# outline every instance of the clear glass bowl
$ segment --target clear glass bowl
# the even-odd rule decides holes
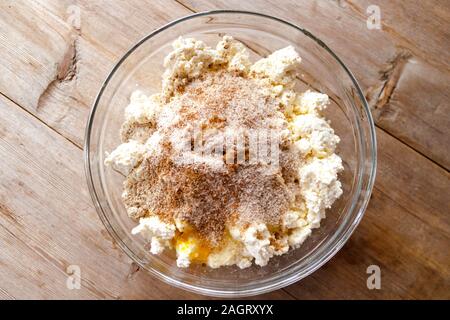
[[[167,283],[194,292],[210,296],[233,297],[254,295],[285,287],[311,274],[332,257],[343,245],[361,220],[370,197],[376,170],[376,141],[373,121],[367,103],[355,78],[339,58],[319,39],[300,27],[273,17],[256,13],[237,11],[214,11],[196,14],[180,19],[162,27],[144,38],[128,51],[112,70],[101,88],[90,115],[86,131],[85,144],[85,165],[89,189],[101,220],[122,249],[140,266]],[[332,101],[325,114],[341,139],[337,152],[343,159],[345,170],[340,176],[344,191],[343,195],[327,213],[327,217],[300,248],[279,257],[274,257],[266,267],[255,266],[242,270],[235,267],[212,269],[196,265],[183,269],[176,266],[174,253],[167,249],[165,254],[157,256],[150,254],[142,238],[129,233],[135,224],[127,215],[121,199],[123,176],[104,166],[105,152],[112,150],[120,144],[119,131],[124,118],[124,109],[127,105],[131,93],[138,88],[148,94],[159,92],[161,87],[162,63],[166,54],[171,51],[171,43],[180,36],[193,37],[214,46],[225,33],[246,44],[254,60],[292,44],[302,57],[302,74],[299,80],[299,91],[308,88],[328,94]]]

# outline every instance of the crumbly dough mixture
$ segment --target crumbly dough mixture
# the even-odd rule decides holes
[[[161,93],[148,96],[139,91],[134,92],[125,111],[125,120],[121,132],[122,143],[106,157],[105,163],[125,175],[123,198],[129,216],[140,222],[131,232],[139,234],[149,241],[152,254],[160,254],[165,248],[176,249],[178,267],[187,267],[192,263],[202,263],[214,268],[230,265],[246,268],[254,263],[263,267],[275,255],[280,255],[299,247],[325,216],[325,212],[343,192],[337,174],[343,169],[341,159],[334,152],[340,139],[320,113],[328,104],[328,95],[309,91],[297,93],[294,88],[301,59],[293,47],[286,47],[252,64],[244,45],[226,35],[214,49],[195,39],[177,39],[173,45],[174,50],[165,58]]]

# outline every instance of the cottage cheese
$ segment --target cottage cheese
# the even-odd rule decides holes
[[[154,121],[156,115],[161,109],[161,104],[159,95],[153,95],[149,97],[140,91],[138,90],[133,92],[130,99],[130,103],[125,110],[125,119],[131,122],[135,122],[139,124],[150,123]]]
[[[176,229],[174,225],[163,222],[157,216],[152,216],[147,218],[140,218],[139,225],[132,229],[132,234],[141,234],[146,240],[151,241],[151,253],[156,254],[162,253],[165,247],[170,247],[170,241],[174,238]]]
[[[301,62],[301,59],[298,54],[292,46],[288,46],[273,53],[266,58],[264,58],[258,61],[250,67],[251,73],[257,77],[267,78],[271,80],[273,84],[291,84],[294,80],[299,66]]]
[[[260,82],[267,90],[267,95],[278,100],[281,110],[289,121],[287,132],[303,163],[298,169],[298,178],[301,189],[302,203],[298,203],[286,212],[280,212],[280,223],[275,234],[265,222],[256,221],[244,226],[231,223],[226,227],[227,237],[219,248],[206,248],[185,221],[176,218],[173,223],[164,222],[158,217],[149,213],[139,220],[139,225],[132,230],[132,234],[139,234],[151,243],[151,253],[160,254],[166,248],[174,248],[177,253],[177,267],[187,267],[193,262],[205,263],[212,268],[235,265],[241,268],[251,267],[252,263],[264,267],[274,256],[283,254],[302,245],[314,229],[319,227],[327,209],[342,195],[342,188],[338,178],[339,172],[343,170],[341,158],[335,154],[335,149],[340,140],[326,119],[321,116],[321,112],[329,103],[327,94],[309,91],[299,94],[294,89],[301,59],[292,45],[280,50],[252,64],[244,45],[226,35],[217,45],[215,49],[209,47],[204,43],[191,38],[179,38],[173,44],[173,51],[164,59],[165,72],[163,76],[161,95],[146,96],[140,92],[133,93],[125,113],[126,121],[152,126],[157,125],[156,121],[176,121],[177,114],[162,105],[177,94],[179,89],[213,68],[236,72]],[[146,156],[158,151],[160,138],[152,134],[144,145],[133,140],[123,143],[106,158],[105,163],[127,176]],[[140,208],[128,207],[128,212],[131,217],[139,216]],[[179,138],[174,136],[174,146]],[[218,168],[224,164],[213,164]],[[183,165],[182,158],[178,164]]]
[[[247,72],[250,65],[251,65],[248,54],[242,44],[234,41],[231,36],[225,36],[217,45],[216,49],[209,48],[204,42],[196,40],[192,38],[179,38],[173,44],[174,50],[164,59],[164,67],[167,69],[163,75],[163,80],[162,89],[164,97],[170,98],[178,88],[188,83],[189,81],[198,77],[214,66],[226,65],[229,71],[238,71]]]
[[[240,241],[228,240],[223,249],[213,252],[208,256],[207,261],[207,265],[212,268],[218,268],[224,266],[229,266],[236,265],[242,269],[250,267],[252,264],[252,260],[253,258],[250,253],[248,253],[246,249]]]
[[[270,240],[271,234],[268,229],[266,224],[262,223],[254,223],[247,227],[244,231],[239,228],[231,229],[230,232],[232,236],[235,240],[239,241],[243,244],[247,254],[254,258],[257,265],[264,266],[268,263],[269,259],[273,257],[274,253],[274,249],[271,245],[271,241]]]
[[[308,210],[307,217],[307,221],[312,228],[316,228],[320,226],[320,220],[325,217],[325,209],[330,208],[334,201],[341,196],[342,192],[341,184],[336,175],[343,169],[341,158],[334,154],[331,155],[323,159],[317,158],[313,158],[309,160],[307,164],[300,169],[300,182],[302,186],[302,194],[305,200],[306,206]]]
[[[118,171],[124,175],[128,175],[131,171],[142,159],[145,152],[145,146],[134,140],[132,140],[119,146],[110,154],[109,154],[105,160],[105,165],[112,165],[114,169]]]

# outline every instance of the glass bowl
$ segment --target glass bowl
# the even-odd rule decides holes
[[[238,11],[212,11],[195,14],[172,22],[151,33],[131,48],[115,66],[104,83],[96,99],[88,121],[85,139],[85,167],[90,193],[102,222],[121,248],[140,266],[167,283],[200,294],[223,297],[234,297],[255,295],[285,287],[309,275],[325,263],[342,247],[361,220],[370,197],[376,170],[376,141],[373,121],[367,103],[357,82],[352,74],[335,53],[316,37],[302,28],[277,18],[257,13]],[[299,90],[311,89],[325,93],[330,97],[331,103],[324,113],[341,139],[337,152],[342,157],[345,169],[340,175],[344,194],[329,210],[319,229],[314,229],[311,235],[300,248],[278,257],[274,257],[266,267],[253,266],[243,270],[233,267],[213,269],[199,265],[193,265],[187,269],[177,268],[175,254],[167,249],[163,255],[151,255],[142,237],[131,235],[130,231],[136,224],[127,215],[121,199],[123,176],[104,166],[105,152],[110,152],[120,144],[119,131],[124,118],[124,110],[133,91],[139,89],[150,95],[160,91],[163,59],[171,49],[171,43],[178,37],[193,37],[214,46],[222,36],[228,34],[247,46],[254,61],[288,45],[293,45],[302,58],[302,68],[298,83]]]

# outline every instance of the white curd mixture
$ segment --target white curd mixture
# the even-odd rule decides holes
[[[310,91],[298,93],[294,90],[301,58],[291,45],[252,64],[244,45],[225,35],[215,49],[198,40],[180,38],[173,43],[173,51],[165,58],[161,92],[148,97],[139,91],[134,92],[125,111],[125,120],[121,131],[122,143],[106,157],[105,163],[125,175],[123,200],[129,216],[139,224],[130,232],[145,238],[149,242],[151,254],[159,254],[167,249],[176,251],[178,267],[187,267],[192,263],[204,264],[212,268],[235,265],[245,269],[253,264],[265,266],[271,258],[299,247],[311,233],[312,229],[319,228],[326,211],[343,193],[337,174],[343,169],[341,158],[335,154],[335,149],[340,140],[321,113],[328,103],[328,95]],[[279,151],[271,149],[272,161],[249,161],[249,132],[270,130],[269,136],[278,141]],[[232,140],[231,148],[223,152],[221,142]],[[261,151],[267,139],[259,139],[256,145]],[[218,147],[220,152],[204,152]],[[239,144],[239,137],[248,137],[245,141]],[[192,151],[192,143],[200,146]],[[240,150],[242,162],[237,161]]]

